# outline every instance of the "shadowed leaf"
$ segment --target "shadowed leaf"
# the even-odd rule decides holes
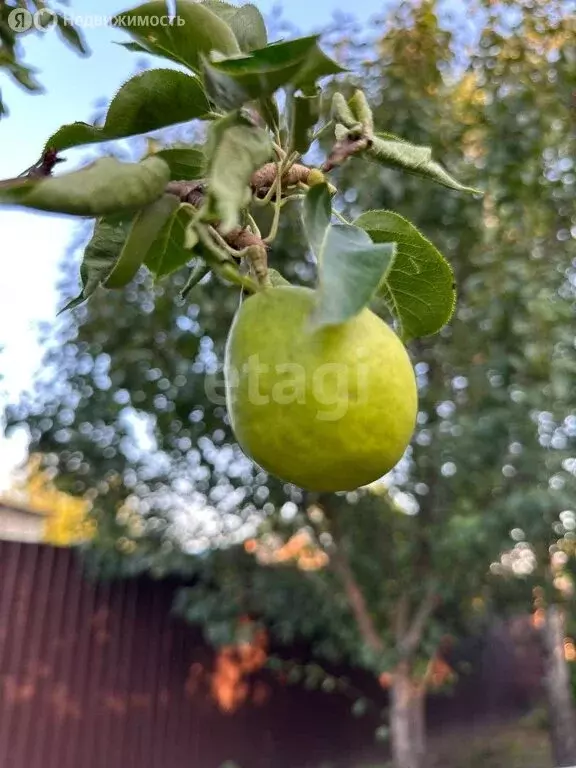
[[[267,132],[249,122],[238,114],[232,114],[212,125],[208,145],[208,189],[207,212],[221,222],[220,228],[224,233],[239,225],[239,211],[248,204],[251,196],[250,179],[254,171],[266,163],[272,156],[272,144]]]
[[[312,188],[306,196],[304,226],[318,262],[319,278],[317,292],[317,305],[311,318],[312,324],[315,328],[342,323],[356,315],[369,304],[379,285],[392,266],[395,254],[395,247],[393,243],[374,244],[368,235],[363,230],[351,225],[332,225],[326,211],[330,210],[330,194],[326,183]]]
[[[133,221],[114,268],[104,282],[105,288],[121,288],[128,284],[135,276],[146,257],[160,231],[180,205],[179,199],[172,195],[166,194],[141,210],[136,216]]]
[[[397,251],[393,266],[377,290],[385,301],[389,309],[400,324],[404,340],[430,335],[438,332],[450,319],[454,311],[456,294],[452,269],[439,251],[409,222],[398,214],[388,211],[368,211],[355,220],[354,225],[366,231],[374,243],[396,242]]]
[[[9,184],[0,188],[0,203],[22,206],[39,210],[81,216],[95,217],[127,210],[137,210],[161,196],[170,176],[168,165],[161,158],[149,157],[138,163],[123,163],[110,157],[100,159],[80,170],[65,175],[34,180],[15,179]]]

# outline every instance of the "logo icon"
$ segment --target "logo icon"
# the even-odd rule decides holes
[[[31,29],[34,24],[34,16],[30,11],[24,8],[14,8],[9,14],[7,19],[8,25],[13,32],[20,33],[25,32]]]

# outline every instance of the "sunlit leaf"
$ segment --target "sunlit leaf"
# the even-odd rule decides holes
[[[221,0],[202,0],[202,4],[207,7],[226,22],[232,30],[242,51],[247,52],[256,49],[265,47],[267,43],[267,35],[266,26],[262,15],[256,6],[251,3],[238,6],[230,4]]]
[[[354,225],[366,231],[374,243],[396,243],[396,256],[392,267],[379,287],[378,293],[385,301],[389,309],[400,324],[403,338],[407,340],[437,333],[450,319],[454,311],[456,294],[452,269],[439,251],[409,222],[398,214],[388,211],[370,211],[363,214],[354,221]]]
[[[235,55],[241,52],[236,37],[228,24],[205,5],[191,0],[177,0],[174,21],[169,24],[144,24],[142,20],[162,18],[167,19],[170,15],[165,0],[153,0],[131,10],[118,14],[113,23],[126,31],[149,52],[172,60],[197,72],[200,68],[200,59],[202,54],[206,55],[213,50],[227,56]]]
[[[201,117],[209,110],[209,104],[202,85],[198,79],[181,72],[169,69],[155,69],[138,74],[123,85],[113,99],[109,107],[104,125],[100,127],[81,122],[65,125],[49,138],[46,145],[59,151],[75,146],[124,138],[160,129],[167,126]]]
[[[247,101],[258,99],[269,95],[290,82],[295,88],[303,88],[313,85],[319,78],[342,71],[338,64],[327,57],[318,47],[318,36],[311,36],[268,45],[264,48],[252,51],[251,55],[204,62],[204,78],[209,95],[218,104],[228,109],[241,106]]]
[[[365,152],[366,156],[384,165],[400,168],[412,174],[426,178],[444,186],[459,191],[474,194],[481,194],[478,190],[462,185],[455,179],[438,163],[432,159],[432,152],[431,148],[412,144],[403,140],[398,141],[376,134],[371,145]]]

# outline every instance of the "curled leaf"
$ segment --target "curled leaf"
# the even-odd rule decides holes
[[[403,140],[384,138],[376,133],[371,144],[365,151],[364,155],[382,164],[403,169],[409,173],[429,179],[446,187],[459,191],[474,194],[483,194],[478,190],[461,184],[455,179],[438,163],[432,159],[432,150],[428,147],[415,145]]]
[[[128,210],[137,210],[161,196],[170,176],[168,165],[160,158],[151,156],[138,163],[124,163],[109,157],[100,159],[80,170],[64,175],[39,179],[17,179],[0,188],[0,203],[16,205],[46,211],[81,216],[96,217]]]
[[[248,205],[251,197],[250,180],[253,173],[270,159],[272,154],[272,145],[268,133],[236,113],[226,117],[211,126],[209,141],[208,193],[205,211],[206,216],[220,221],[220,231],[225,234],[238,226],[240,210]]]

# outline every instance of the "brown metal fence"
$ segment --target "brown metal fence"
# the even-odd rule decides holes
[[[230,759],[243,768],[297,768],[337,756],[334,765],[347,765],[353,753],[372,740],[369,722],[350,732],[350,702],[295,689],[282,689],[262,707],[249,702],[233,715],[223,714],[210,696],[190,687],[190,669],[211,667],[211,654],[196,631],[169,614],[175,585],[142,579],[96,584],[84,579],[75,553],[64,549],[0,541],[0,768],[217,768]]]
[[[223,714],[205,687],[194,687],[193,672],[211,669],[213,656],[196,631],[169,614],[176,584],[143,579],[94,584],[84,578],[77,557],[70,550],[0,541],[0,768],[219,768],[229,759],[242,768],[304,768],[324,764],[336,768],[347,768],[364,757],[374,760],[383,756],[382,748],[373,746],[374,721],[350,717],[350,702],[344,697],[280,686],[265,675],[260,677],[269,694],[264,703],[250,700],[233,714]],[[455,718],[476,719],[490,701],[490,685],[477,681],[450,699],[432,704],[430,721],[442,727]],[[500,672],[496,690],[505,707],[506,694]],[[511,683],[508,698],[516,696],[517,679]]]

